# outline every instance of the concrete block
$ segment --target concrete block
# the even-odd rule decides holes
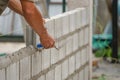
[[[42,51],[42,70],[46,69],[46,68],[50,67],[50,60],[51,54],[50,53],[50,49],[46,49]]]
[[[37,53],[36,51],[36,53],[32,55],[32,76],[33,76],[39,73],[40,71],[41,73],[42,67],[42,53],[38,51]]]
[[[77,50],[79,46],[78,41],[78,33],[77,33],[73,35],[73,51]]]
[[[55,19],[55,38],[58,38],[62,36],[62,16],[57,16],[53,19]]]
[[[79,75],[77,73],[73,78],[73,80],[78,80],[79,79]]]
[[[82,48],[81,53],[81,65],[85,64],[84,63],[84,52]]]
[[[81,22],[82,24],[82,20],[81,16],[82,18],[81,14],[81,10],[78,10],[76,13],[76,26],[77,30],[79,27],[80,29],[82,25]]]
[[[55,72],[56,71],[53,70],[49,71],[46,75],[46,80],[56,80],[54,79],[55,77]]]
[[[62,75],[61,70],[61,65],[58,65],[55,69],[55,80],[62,80],[62,76],[61,73]]]
[[[69,69],[68,64],[68,60],[67,60],[63,62],[62,65],[62,80],[65,80],[68,76],[68,67]]]
[[[87,55],[86,58],[88,62],[90,58],[90,56],[88,55],[90,55],[89,51],[90,53],[89,48],[89,46],[87,46],[86,55]]]
[[[69,53],[73,52],[73,40],[72,35],[70,38],[69,36],[66,40],[66,55],[71,54]]]
[[[21,60],[20,61],[20,80],[29,80],[30,78],[30,76],[31,74],[30,75],[31,69],[30,65],[31,67],[30,57],[27,57]]]
[[[74,69],[79,69],[81,65],[81,55],[80,57],[81,53],[80,51],[76,53],[75,57],[76,57],[75,59],[76,63],[75,61],[76,65],[76,68]]]
[[[84,39],[85,37],[84,41],[85,39],[85,44],[88,44],[89,42],[89,28],[87,28],[89,27],[85,28],[85,36]]]
[[[85,80],[84,77],[84,71],[82,69],[80,73],[79,71],[79,80]]]
[[[16,63],[15,63],[11,65],[7,68],[7,77],[6,75],[7,80],[19,80],[19,62],[18,62]]]
[[[74,11],[69,13],[70,25],[70,32],[74,31],[76,28],[76,24],[75,26],[76,21],[75,16],[75,12]]]
[[[51,48],[51,65],[55,63],[59,60],[59,51],[57,49],[53,48]],[[57,48],[58,47],[58,43],[56,43]]]
[[[65,40],[63,40],[58,43],[60,48],[59,51],[59,60],[63,59],[64,57],[65,59],[66,53],[66,49],[65,42],[66,44]]]
[[[84,31],[82,29],[79,33],[79,47],[82,47],[84,44]]]
[[[69,78],[71,79],[67,79],[69,80],[73,80],[73,78]]]
[[[63,15],[62,20],[62,28],[63,26],[62,31],[63,35],[68,34],[70,31],[69,18],[69,14],[67,13]]]
[[[80,64],[84,65],[86,62],[86,57],[85,59],[86,55],[85,49],[84,48],[81,52],[81,55],[82,63]]]
[[[3,70],[0,70],[0,80],[6,80],[5,75],[5,69],[1,69]]]
[[[81,13],[82,17],[82,26],[85,26],[87,23],[87,13],[85,7],[82,11],[82,15]]]
[[[88,80],[89,80],[89,73],[88,75],[89,71],[88,66],[87,66],[84,71],[85,71],[85,78],[83,79]]]
[[[42,76],[38,79],[36,80],[45,80],[45,76],[44,75]]]
[[[55,37],[55,20],[53,19],[47,19],[45,24],[45,28],[46,27],[49,34],[53,37]]]
[[[75,56],[71,56],[69,59],[69,74],[72,74],[75,70]]]

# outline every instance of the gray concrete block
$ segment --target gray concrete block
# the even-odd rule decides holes
[[[51,65],[57,62],[58,62],[59,58],[59,51],[54,48],[51,48]]]
[[[69,74],[72,74],[75,70],[75,56],[71,56],[69,59]]]
[[[3,70],[0,70],[0,80],[5,80],[6,79],[5,76],[5,69],[1,69]]]
[[[49,71],[46,75],[46,80],[55,80],[55,72],[56,71],[53,70]]]
[[[55,80],[62,80],[62,76],[61,73],[62,75],[61,70],[61,65],[58,65],[55,69]]]
[[[65,80],[68,76],[68,67],[69,69],[68,64],[68,60],[67,60],[63,62],[62,65],[62,80]]]
[[[73,76],[73,80],[79,80],[79,76],[80,75],[76,74]]]
[[[72,35],[70,38],[69,36],[66,40],[66,55],[70,54],[73,50],[73,40]]]
[[[82,11],[82,15],[81,13],[82,17],[82,26],[85,26],[87,23],[87,12],[85,7]]]
[[[70,25],[70,32],[74,31],[76,28],[75,22],[76,22],[75,16],[75,12],[73,11],[74,12],[69,12]]]
[[[32,55],[32,76],[33,76],[39,73],[40,71],[41,73],[42,67],[42,52],[38,52],[40,51],[36,52],[36,53]]]
[[[69,25],[70,27],[69,22],[69,17],[68,13],[65,13],[62,18],[62,31],[63,35],[68,34],[70,32],[70,28]]]
[[[76,68],[74,69],[79,69],[81,65],[81,55],[80,57],[81,53],[80,51],[76,53],[75,57],[76,57],[75,59],[76,63],[75,61],[76,65]]]
[[[53,19],[46,19],[45,27],[46,27],[49,34],[53,37],[55,37],[55,20]]]
[[[82,24],[81,25],[82,21],[81,23],[82,19],[81,16],[82,18],[81,14],[81,10],[77,10],[76,15],[75,13],[76,17],[76,25],[77,27],[75,28],[79,29],[77,28],[81,28]]]
[[[55,38],[58,38],[62,36],[62,16],[60,15],[61,16],[57,16],[53,19],[55,19]]]
[[[82,29],[79,33],[79,47],[82,47],[84,44],[84,31]]]
[[[50,67],[50,57],[51,59],[50,49],[46,49],[42,51],[42,70],[46,69],[46,68]]]
[[[21,60],[20,61],[20,80],[29,80],[30,78],[31,72],[30,74],[31,70],[31,68],[30,64],[31,66],[30,57],[27,57]]]
[[[82,69],[80,73],[79,71],[79,80],[84,80],[84,71]]]
[[[42,76],[38,79],[36,80],[45,80],[45,76],[44,75]]]
[[[18,62],[16,63],[15,63],[11,65],[7,68],[7,74],[6,79],[9,80],[19,80],[19,62]]]
[[[66,49],[65,42],[66,44],[65,40],[63,40],[58,43],[60,48],[59,49],[59,60],[63,60],[61,59],[65,58],[66,54]]]
[[[77,50],[79,46],[78,41],[78,33],[77,33],[73,35],[73,51]]]

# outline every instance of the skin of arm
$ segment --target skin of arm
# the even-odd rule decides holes
[[[45,27],[44,26],[44,22],[42,18],[42,16],[38,10],[35,6],[34,3],[26,0],[20,0],[20,2],[14,2],[14,0],[10,1],[9,2],[9,7],[14,11],[18,13],[24,17],[28,23],[33,29],[40,37],[41,45],[42,43],[43,47],[47,49],[48,48],[54,47],[55,40],[49,35]]]

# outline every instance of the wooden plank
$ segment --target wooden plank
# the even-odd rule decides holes
[[[50,53],[50,49],[44,49],[42,52],[42,70],[46,69],[46,68],[50,67],[50,60],[51,54]]]
[[[36,51],[36,53],[32,55],[32,76],[34,76],[38,74],[40,71],[41,73],[42,67],[42,53],[38,51],[37,53]]]
[[[30,71],[31,67],[31,63],[30,65],[31,61],[30,63],[30,57],[27,57],[21,60],[20,61],[20,80],[29,80],[31,75],[31,69]]]
[[[0,69],[0,80],[6,80],[6,77],[5,74],[6,76],[5,69],[2,69],[1,71]]]
[[[19,62],[15,63],[11,65],[8,67],[7,68],[7,80],[19,80]]]

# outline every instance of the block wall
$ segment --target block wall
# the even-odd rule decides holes
[[[56,41],[55,45],[60,49],[58,50],[54,48],[48,49],[41,50],[43,49],[38,49],[32,46],[27,47],[19,50],[11,55],[9,55],[0,58],[0,80],[90,80],[90,67],[89,69],[90,63],[89,64],[90,58],[90,31],[89,20],[87,14],[88,14],[88,10],[85,8],[79,8],[53,17],[49,19],[47,19],[47,21],[45,25],[49,33],[54,37]]]

